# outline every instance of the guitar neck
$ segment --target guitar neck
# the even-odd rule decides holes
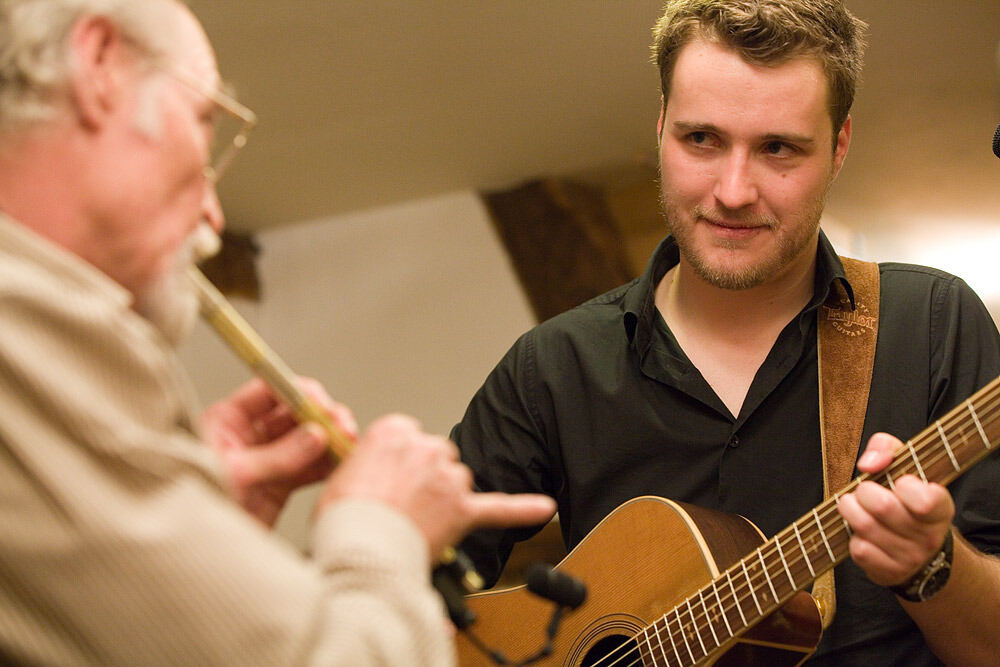
[[[912,474],[927,482],[948,484],[990,453],[1000,440],[1000,378],[997,378],[900,448],[887,468],[875,475],[863,474],[730,568],[712,582],[643,630],[636,638],[645,653],[662,665],[692,665],[705,658],[773,612],[823,573],[849,557],[850,528],[837,511],[838,499],[868,479],[891,489],[902,475]]]

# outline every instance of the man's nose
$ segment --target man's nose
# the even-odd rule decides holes
[[[759,194],[753,173],[753,166],[747,150],[734,148],[720,162],[715,188],[713,194],[720,204],[728,209],[737,210],[757,202]]]
[[[214,182],[207,180],[205,186],[202,204],[202,213],[205,220],[217,234],[221,234],[225,224],[225,220],[224,215]]]

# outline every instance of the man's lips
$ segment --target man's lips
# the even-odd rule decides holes
[[[705,218],[701,218],[702,222],[707,224],[711,228],[714,233],[719,234],[728,238],[747,238],[752,236],[762,230],[768,229],[768,225],[748,223],[743,221],[721,221]]]

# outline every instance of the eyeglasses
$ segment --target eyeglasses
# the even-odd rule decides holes
[[[213,137],[210,148],[208,162],[205,167],[205,176],[212,184],[217,183],[228,168],[238,152],[246,144],[248,136],[257,123],[257,117],[254,112],[223,91],[206,87],[189,74],[159,59],[154,59],[152,64],[196,93],[212,101],[220,113],[216,113],[213,122]]]

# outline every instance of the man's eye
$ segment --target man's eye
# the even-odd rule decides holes
[[[793,150],[789,145],[779,141],[767,142],[764,149],[766,153],[770,155],[781,156],[790,154]]]
[[[702,145],[708,142],[708,133],[701,131],[698,131],[690,133],[689,138],[690,142],[697,145]]]
[[[211,110],[202,113],[199,119],[200,123],[204,126],[208,128],[213,128],[215,127],[218,116],[215,110]]]

